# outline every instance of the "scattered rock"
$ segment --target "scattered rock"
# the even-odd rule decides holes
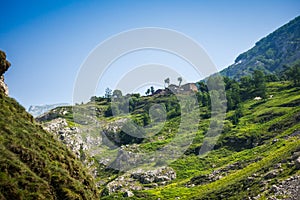
[[[161,167],[153,170],[145,171],[144,171],[141,169],[140,169],[136,171],[131,174],[131,177],[137,180],[141,183],[143,184],[156,183],[161,184],[165,182],[168,182],[176,178],[176,173],[172,168],[168,167]]]
[[[236,162],[236,163],[231,164],[226,167],[228,170],[234,170],[241,169],[242,168],[242,164],[240,162]]]
[[[298,169],[299,171],[300,167],[300,157],[299,157],[295,160],[295,165],[297,170]]]
[[[69,127],[68,123],[67,123],[66,119],[61,118],[57,118],[43,124],[43,128],[48,131],[56,135],[59,140],[60,140],[68,146],[77,156],[79,158],[84,162],[86,157],[87,152],[91,153],[91,151],[90,151],[93,147],[98,146],[102,143],[102,138],[99,132],[99,135],[87,135],[83,137],[82,133],[89,131],[87,130],[81,130],[80,128],[76,127]],[[89,156],[93,156],[92,154]]]
[[[133,192],[129,191],[126,191],[123,196],[126,197],[133,197],[134,196]]]
[[[278,163],[274,165],[275,170],[276,169],[280,169],[282,165],[280,164],[282,163]]]
[[[75,127],[68,127],[68,123],[67,123],[66,119],[58,118],[57,119],[51,120],[51,121],[44,124],[44,129],[55,134],[59,140],[60,140],[68,146],[78,157],[79,159],[82,155],[83,157],[81,150],[85,150],[88,149],[87,144],[84,140],[81,135],[81,131],[79,128]]]
[[[296,151],[298,152],[294,152],[291,158],[293,160],[298,159],[296,158],[300,157],[300,151]]]
[[[299,136],[300,134],[300,130],[298,130],[294,132],[289,136],[291,137],[295,136]]]
[[[297,176],[292,176],[280,182],[276,185],[272,185],[268,191],[267,192],[268,200],[286,199],[291,200],[299,200],[300,188],[300,177],[299,175]]]
[[[243,168],[249,164],[261,160],[261,158],[256,158],[256,159],[243,162],[238,162],[231,164],[227,165],[226,167],[215,170],[210,174],[202,175],[194,177],[186,184],[186,187],[192,187],[196,185],[200,185],[209,183],[220,179],[227,175],[232,171],[239,170]],[[257,175],[258,174],[253,174],[253,176],[252,177],[248,177],[247,181],[253,181]]]
[[[247,180],[248,183],[250,183],[254,181],[256,179],[253,177],[248,177]]]
[[[117,143],[115,144],[119,144],[121,140],[120,137],[120,132],[122,128],[127,121],[129,119],[119,119],[117,120],[113,121],[115,122],[108,123],[101,129],[103,129],[102,134],[103,136],[107,137],[108,141],[107,139],[107,145],[109,145],[108,142],[114,141],[113,142]]]
[[[272,190],[270,191],[275,193],[279,191],[279,187],[275,185],[272,185],[271,189]]]
[[[272,144],[273,144],[279,141],[277,138],[272,140]]]
[[[269,172],[265,175],[265,177],[263,178],[267,179],[271,179],[275,178],[278,174],[278,171],[277,170],[273,170]]]
[[[295,164],[295,162],[293,161],[291,161],[287,163],[288,168],[289,167],[293,167]]]
[[[124,192],[124,198],[126,194],[129,198],[131,194],[133,195],[132,191],[143,190],[144,190],[157,187],[160,185],[166,185],[172,180],[176,178],[176,174],[174,170],[173,169],[169,167],[164,166],[153,170],[148,170],[146,171],[142,169],[137,169],[136,171],[130,172],[127,173],[121,176],[107,184],[108,195],[109,194],[110,195],[117,192]]]

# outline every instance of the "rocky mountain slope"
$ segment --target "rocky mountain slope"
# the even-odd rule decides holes
[[[239,82],[224,77],[226,91],[222,92],[215,88],[208,92],[208,82],[223,80],[212,76],[207,83],[199,82],[199,92],[186,94],[173,94],[167,90],[147,96],[136,94],[122,95],[121,90],[112,98],[92,97],[89,103],[72,106],[60,106],[36,118],[40,125],[15,101],[0,91],[0,145],[0,199],[96,199],[98,190],[101,199],[253,199],[285,199],[298,200],[300,180],[300,88],[290,80],[266,82],[266,78],[262,72],[253,70],[261,69],[265,72],[281,71],[282,64],[290,64],[299,58],[299,17],[256,44],[250,52],[239,56],[235,65],[221,72],[227,76],[237,78],[250,74],[252,78],[248,77]],[[226,111],[224,118],[213,118]],[[200,154],[202,148],[211,150]]]
[[[256,43],[254,47],[247,51],[239,55],[236,59],[234,64],[225,69],[221,71],[221,74],[225,76],[237,79],[241,78],[243,76],[250,75],[254,70],[258,69],[268,73],[279,74],[283,69],[283,65],[290,65],[294,62],[300,59],[300,15],[298,17],[286,24],[267,36],[262,39]]]
[[[98,194],[92,178],[82,164],[70,150],[64,145],[53,137],[53,134],[45,131],[41,126],[37,124],[32,116],[26,112],[24,108],[17,103],[14,99],[10,98],[5,94],[5,90],[1,87],[0,96],[0,188],[0,200],[19,199],[98,199]],[[1,56],[1,65],[0,67],[1,77],[6,69],[3,67],[3,63],[9,63],[5,60],[5,56]]]
[[[298,188],[300,171],[300,123],[300,101],[299,88],[295,87],[288,81],[267,83],[267,98],[258,100],[248,99],[241,103],[242,114],[236,124],[234,117],[237,112],[236,108],[227,112],[222,133],[212,151],[201,157],[198,154],[209,129],[210,120],[208,107],[200,103],[200,124],[191,124],[183,129],[183,137],[193,137],[192,142],[179,158],[171,159],[163,157],[157,160],[146,156],[148,152],[156,152],[176,139],[176,134],[183,118],[174,109],[178,103],[174,95],[157,95],[142,97],[137,95],[123,98],[131,98],[133,107],[129,115],[122,113],[121,109],[116,117],[111,115],[111,106],[123,107],[121,103],[116,105],[112,104],[106,98],[99,98],[86,104],[76,106],[72,108],[67,106],[57,108],[38,119],[48,129],[54,127],[52,130],[58,139],[67,144],[90,169],[93,173],[99,187],[103,199],[121,199],[125,198],[144,199],[235,199],[297,199]],[[147,108],[156,103],[165,104],[167,119],[162,129],[155,129],[154,125],[152,131],[159,130],[156,134],[141,140],[133,137],[122,131],[122,126],[126,126],[129,117],[142,126],[152,122],[147,120]],[[129,171],[123,171],[116,169],[116,163],[125,166],[134,166],[144,160],[150,160],[144,165],[138,166]],[[198,131],[193,134],[189,132],[193,125],[199,126]],[[188,109],[184,103],[180,109]],[[73,112],[78,110],[82,112]]]

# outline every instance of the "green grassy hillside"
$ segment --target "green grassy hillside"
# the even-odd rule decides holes
[[[53,135],[43,130],[41,126],[36,123],[32,116],[27,113],[23,107],[18,104],[15,100],[6,96],[1,91],[0,96],[0,187],[0,199],[15,199],[84,199],[88,200],[93,199],[97,199],[97,191],[91,176],[87,172],[81,163],[77,159],[74,154],[58,141],[54,139]]]
[[[209,128],[209,124],[219,122],[211,122],[209,102],[199,100],[199,110],[188,111],[194,116],[200,116],[199,124],[188,123],[188,126],[181,127],[182,137],[176,138],[182,118],[181,109],[188,110],[188,103],[180,106],[174,95],[158,95],[142,97],[137,96],[131,97],[130,114],[122,113],[123,101],[111,104],[108,99],[100,98],[86,104],[78,105],[74,108],[68,107],[62,107],[54,109],[44,117],[44,121],[55,118],[65,118],[68,122],[68,126],[81,128],[84,137],[98,133],[91,130],[93,123],[86,115],[95,111],[96,120],[103,128],[122,119],[132,118],[139,125],[144,126],[151,123],[147,114],[150,106],[159,103],[165,105],[167,120],[160,131],[148,138],[138,140],[122,131],[114,133],[107,132],[106,136],[118,146],[133,152],[154,152],[176,140],[183,140],[189,137],[193,137],[193,141],[181,157],[173,160],[162,159],[149,162],[144,167],[169,165],[176,173],[177,177],[166,185],[153,187],[148,184],[141,184],[145,189],[133,191],[134,195],[133,199],[173,199],[177,198],[184,199],[240,199],[257,196],[262,199],[275,194],[271,193],[271,187],[292,176],[300,175],[299,168],[295,165],[295,160],[300,152],[300,142],[299,138],[300,126],[300,98],[299,87],[295,87],[291,82],[272,82],[266,83],[266,99],[254,100],[252,96],[239,103],[238,107],[228,110],[221,135],[212,151],[202,156],[197,155],[203,143]],[[101,163],[98,167],[98,180],[102,180],[101,190],[105,191],[106,186],[117,178],[124,176],[124,173],[113,170],[108,170]],[[93,160],[97,163],[117,153],[116,148],[103,145],[95,147],[102,152],[93,156]],[[117,192],[109,195],[102,191],[102,199],[124,199],[124,192]],[[111,108],[117,109],[118,116],[111,116]],[[77,121],[73,119],[74,110],[82,110],[75,113]],[[236,112],[243,113],[235,120]],[[152,129],[154,133],[158,128],[154,125]],[[191,132],[195,126],[199,131]],[[200,100],[206,95],[198,95]],[[267,175],[274,172],[275,176]]]
[[[221,72],[225,77],[212,76],[205,82],[197,82],[199,92],[181,91],[174,94],[168,89],[158,91],[146,96],[135,94],[123,95],[121,91],[116,91],[103,97],[91,97],[91,102],[56,108],[36,119],[43,128],[14,100],[0,93],[0,199],[156,199],[298,199],[300,179],[300,110],[299,63],[291,64],[300,59],[299,30],[300,16],[293,20],[257,43],[254,48],[238,56],[236,63]],[[273,73],[278,75],[284,67],[284,63],[292,66],[278,77],[268,74]],[[222,116],[222,111],[226,111],[224,119],[212,116]],[[211,150],[199,155],[203,148]],[[220,91],[221,85],[223,80],[225,91]],[[195,98],[188,98],[188,94],[193,94]],[[88,175],[87,170],[94,176]]]
[[[244,115],[240,120],[238,124],[224,131],[215,149],[206,155],[206,157],[198,157],[192,154],[186,155],[171,164],[178,174],[178,179],[171,184],[165,187],[146,191],[144,195],[147,194],[154,199],[159,197],[163,199],[173,199],[177,197],[181,199],[242,199],[261,195],[261,200],[272,195],[268,190],[273,185],[293,175],[299,175],[300,171],[293,162],[295,155],[299,156],[300,146],[299,134],[300,126],[300,97],[299,88],[294,88],[287,82],[283,83],[275,82],[268,84],[268,93],[274,95],[273,98],[260,101],[248,100],[242,104]],[[217,180],[209,181],[208,177],[214,174],[220,176]],[[273,177],[266,175],[275,169],[276,175]],[[233,112],[227,113],[227,119],[229,119]],[[283,196],[280,198],[286,198],[289,196]],[[280,165],[279,169],[275,167]]]
[[[236,58],[235,63],[221,71],[220,73],[225,76],[232,78],[238,79],[244,76],[249,75],[255,70],[261,70],[268,74],[278,74],[284,69],[283,65],[291,65],[296,61],[300,59],[300,15],[293,20],[276,30],[256,43],[254,47],[247,51],[241,54]]]
[[[196,103],[185,98],[185,94],[159,94],[147,96],[133,95],[119,96],[119,101],[112,102],[107,98],[93,97],[91,102],[82,105],[58,107],[38,119],[45,127],[52,123],[58,125],[57,118],[66,120],[64,127],[51,133],[46,132],[17,102],[1,93],[0,98],[1,155],[0,170],[0,199],[122,199],[127,198],[138,199],[244,199],[249,197],[257,199],[267,199],[273,196],[279,199],[296,199],[295,195],[298,191],[296,186],[299,182],[300,172],[300,89],[290,81],[271,82],[263,83],[263,77],[257,78],[264,86],[259,89],[255,88],[255,76],[248,87],[225,78],[227,100],[234,101],[236,105],[227,108],[225,121],[216,121],[211,119],[211,105],[206,86],[202,85],[196,96],[198,100],[197,109],[191,105]],[[125,150],[132,153],[147,153],[156,152],[175,141],[182,141],[192,137],[192,141],[178,158],[167,159],[163,156],[157,160],[147,157],[128,158],[121,164],[134,165],[144,160],[149,161],[133,169],[137,170],[168,166],[177,176],[165,182],[152,183],[133,180],[133,172],[120,171],[109,167],[116,163],[115,156],[125,156],[121,152]],[[207,136],[210,123],[223,123],[222,133],[211,151],[201,156],[197,155],[204,144],[205,138],[208,146],[215,136]],[[149,137],[143,139],[133,137],[120,128],[129,119],[141,126],[149,126]],[[162,126],[154,121],[164,114],[150,108],[156,103],[164,106],[166,120]],[[175,145],[168,153],[173,154],[182,149]],[[264,99],[254,100],[253,97],[259,93],[264,94]],[[79,149],[72,151],[63,144],[72,147],[78,143]],[[294,185],[289,188],[284,188],[285,183],[292,180]],[[93,171],[94,178],[87,174],[87,170]],[[196,123],[192,122],[193,117],[201,119]],[[126,112],[125,106],[129,106],[129,113]],[[86,169],[78,159],[86,164]],[[150,111],[155,113],[151,118]],[[181,120],[187,120],[185,125]],[[102,193],[100,198],[96,193]],[[110,143],[103,141],[108,139]],[[165,175],[159,175],[162,179]],[[80,137],[75,137],[77,133]]]

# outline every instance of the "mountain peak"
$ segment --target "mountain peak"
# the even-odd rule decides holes
[[[299,59],[300,59],[300,16],[297,17],[268,35],[257,42],[254,47],[247,51],[241,54],[235,59],[235,63],[231,65],[227,68],[221,71],[221,74],[228,77],[236,79],[252,74],[253,71],[257,70],[261,70],[268,74],[277,74],[283,70],[284,65],[290,65]]]

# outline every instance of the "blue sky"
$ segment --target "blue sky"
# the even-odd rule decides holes
[[[13,1],[1,2],[0,23],[0,49],[7,53],[8,60],[12,63],[12,67],[6,74],[6,81],[10,89],[10,95],[15,98],[24,106],[67,102],[71,103],[74,84],[76,77],[81,65],[93,49],[101,42],[111,36],[130,29],[146,27],[159,27],[171,29],[181,32],[192,38],[204,48],[219,70],[233,63],[237,55],[250,48],[260,39],[294,18],[300,14],[300,1],[294,0],[254,1],[218,1],[214,0],[182,1],[171,0],[159,1],[73,1],[69,0],[61,1],[57,0],[47,1]],[[113,76],[122,63],[113,70],[99,86],[97,93],[101,94],[107,87],[113,87]],[[197,77],[193,76],[189,68],[179,61],[183,70],[192,76],[186,81],[196,81]],[[164,59],[163,55],[152,54],[148,57],[156,62],[160,59]],[[132,56],[125,61],[128,63],[140,60],[143,56],[136,57]],[[171,59],[168,55],[166,59]]]

